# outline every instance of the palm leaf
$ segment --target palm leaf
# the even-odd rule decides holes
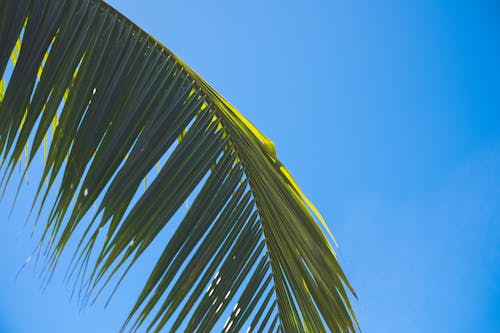
[[[110,283],[118,284],[164,228],[176,228],[171,238],[160,240],[163,249],[123,327],[133,330],[143,326],[155,331],[166,327],[188,331],[208,331],[218,328],[225,331],[344,332],[356,331],[357,323],[349,300],[352,290],[323,231],[329,232],[320,214],[300,190],[289,173],[277,158],[274,145],[198,75],[169,50],[103,1],[92,0],[0,0],[0,152],[3,169],[2,186],[7,186],[15,168],[26,153],[26,170],[36,160],[37,152],[44,146],[45,163],[35,200],[39,217],[43,207],[49,207],[41,241],[47,254],[45,267],[49,275],[57,265],[63,251],[73,236],[79,245],[69,269],[86,302],[91,295],[96,296]],[[194,198],[179,223],[174,223],[183,203],[190,197]],[[141,183],[149,176],[149,183],[143,191]],[[55,200],[47,194],[55,190]]]

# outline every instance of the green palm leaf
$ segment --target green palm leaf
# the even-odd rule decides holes
[[[70,269],[87,302],[89,295],[97,296],[110,281],[121,280],[164,228],[171,228],[179,209],[188,198],[195,197],[169,239],[163,240],[164,248],[124,326],[134,330],[143,326],[154,331],[164,328],[206,332],[219,327],[225,331],[344,332],[356,331],[357,324],[349,299],[349,293],[354,293],[337,261],[332,247],[317,222],[329,232],[321,216],[301,191],[277,158],[273,143],[262,134],[208,84],[170,51],[104,2],[93,0],[0,0],[0,150],[3,168],[2,185],[6,187],[15,167],[26,152],[26,171],[39,152],[46,149],[45,165],[35,200],[40,208],[50,207],[41,242],[48,254],[45,268],[52,273],[71,237],[77,238],[78,245]],[[148,175],[151,183],[143,190],[141,184]],[[55,189],[55,200],[48,200],[51,189]],[[161,164],[157,175],[153,170]]]

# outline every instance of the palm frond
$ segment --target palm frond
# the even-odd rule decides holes
[[[133,330],[143,326],[154,331],[164,328],[206,332],[218,327],[225,331],[354,332],[357,326],[349,295],[354,294],[323,231],[329,231],[320,214],[300,190],[289,173],[277,158],[274,145],[196,73],[169,50],[104,2],[95,0],[0,0],[0,151],[3,170],[1,186],[7,186],[15,167],[26,153],[26,171],[44,146],[45,164],[35,199],[34,213],[49,208],[41,242],[48,254],[45,268],[50,272],[56,267],[63,251],[73,236],[78,244],[70,269],[84,294],[97,296],[115,277],[119,282],[165,228],[171,228],[176,215],[188,198],[194,197],[170,238],[161,240],[164,247],[123,327]],[[143,191],[141,184],[148,175],[149,183]],[[51,190],[57,194],[53,200],[47,195]]]

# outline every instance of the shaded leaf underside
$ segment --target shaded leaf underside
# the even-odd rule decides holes
[[[0,0],[0,149],[3,169],[1,185],[6,186],[20,160],[26,155],[26,171],[43,146],[45,165],[35,200],[39,208],[33,211],[40,213],[43,207],[50,207],[41,242],[47,254],[45,269],[52,273],[72,235],[78,245],[69,269],[86,301],[98,295],[110,283],[117,285],[163,230],[172,226],[181,206],[190,197],[194,198],[169,237],[161,240],[163,249],[124,325],[128,329],[211,331],[216,328],[226,331],[337,332],[355,332],[356,323],[349,299],[352,290],[338,263],[331,245],[317,222],[324,222],[317,211],[302,193],[276,156],[273,144],[200,77],[170,51],[104,2],[91,0]],[[54,200],[47,199],[51,189],[57,193]],[[141,185],[148,175],[150,181],[143,191]]]

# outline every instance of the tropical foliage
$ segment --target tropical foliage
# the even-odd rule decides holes
[[[198,75],[169,50],[104,2],[93,0],[0,0],[0,148],[2,172],[1,187],[6,187],[16,167],[22,160],[25,173],[43,150],[45,164],[33,205],[35,215],[48,208],[47,218],[43,220],[41,244],[46,255],[44,270],[51,275],[70,240],[78,244],[69,272],[84,297],[83,302],[98,295],[109,283],[117,286],[164,228],[175,228],[170,238],[160,240],[164,248],[153,269],[145,278],[145,284],[123,327],[127,329],[210,331],[216,328],[226,331],[355,332],[357,324],[349,301],[352,290],[336,258],[333,248],[324,233],[329,231],[320,214],[304,195],[276,156],[274,145]],[[175,218],[190,196],[188,208],[179,220]]]

